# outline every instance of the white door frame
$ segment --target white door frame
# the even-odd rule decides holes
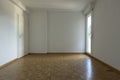
[[[92,42],[93,30],[92,31],[93,25],[93,12],[91,10],[87,15],[86,13],[85,20],[85,27],[86,25],[85,30],[85,49],[86,53],[93,54],[92,53]],[[91,45],[90,49],[91,47],[90,52],[91,53],[88,52],[87,47],[88,49],[87,42],[88,44],[88,39],[87,26],[88,28],[87,23],[87,19],[90,14],[91,16],[91,37],[90,44],[91,42],[90,47]]]
[[[17,22],[16,20],[17,26],[17,57],[19,58],[23,56],[24,56],[24,33],[22,29],[23,29],[22,18],[22,16],[17,13],[16,14],[16,18]]]

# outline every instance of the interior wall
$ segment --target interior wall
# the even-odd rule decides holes
[[[47,53],[47,11],[45,10],[30,10],[30,32],[29,30],[30,34],[30,53]]]
[[[94,26],[93,31],[94,29],[94,35],[92,47],[92,53],[93,51],[92,55],[99,59],[120,70],[120,63],[119,65],[120,59],[120,35],[119,37],[120,31],[120,8],[119,10],[120,4],[120,0],[97,0],[97,1],[94,12]]]
[[[81,12],[68,12],[62,11],[64,12],[60,11],[52,11],[48,12],[48,26],[49,24],[48,29],[48,52],[82,52],[80,53],[84,52],[85,48],[85,18]]]
[[[82,12],[74,12],[56,11],[38,10],[31,10],[30,19],[30,53],[39,53],[56,52],[84,52],[85,44],[85,28],[84,21],[85,23],[84,16],[80,13]]]
[[[17,46],[16,48],[17,43],[16,40],[17,42],[16,37],[16,27],[14,25],[14,10],[15,10],[13,5],[9,2],[6,0],[1,0],[0,3],[0,66],[4,64],[9,61],[14,59],[17,58],[17,53],[16,55],[17,51]]]
[[[8,0],[0,0],[0,66],[1,66],[12,60],[16,59],[18,56],[18,51],[17,46],[18,48],[17,39],[18,34],[17,36],[17,30],[18,28],[16,22],[16,14],[18,13],[22,16],[23,15],[19,13],[20,10],[22,13],[22,10],[18,7]]]

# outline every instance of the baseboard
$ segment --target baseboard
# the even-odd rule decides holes
[[[46,53],[28,53],[28,55],[35,55],[44,54],[48,54]]]
[[[90,54],[86,53],[86,55],[94,59],[104,65],[109,67],[110,68],[115,71],[115,72],[120,74],[120,70],[119,70],[108,64],[95,57]]]
[[[3,69],[14,62],[18,60],[18,58],[17,58],[13,60],[1,66],[0,65],[0,70]]]
[[[48,54],[54,53],[55,54],[84,54],[86,52],[48,52]]]
[[[85,52],[49,52],[45,53],[29,53],[29,55],[38,54],[38,55],[41,54],[85,54]]]

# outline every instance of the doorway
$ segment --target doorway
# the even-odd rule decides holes
[[[90,54],[91,54],[91,43],[92,31],[92,13],[88,13],[90,14],[87,14],[86,19],[86,52]]]

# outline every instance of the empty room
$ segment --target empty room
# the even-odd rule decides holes
[[[120,22],[120,0],[0,0],[0,80],[120,80]]]

